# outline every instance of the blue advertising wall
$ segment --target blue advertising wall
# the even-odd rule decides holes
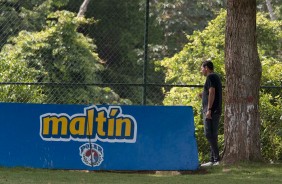
[[[38,168],[91,170],[196,170],[199,164],[192,107],[186,106],[103,106],[36,104],[0,103],[0,166],[14,167],[16,166]]]

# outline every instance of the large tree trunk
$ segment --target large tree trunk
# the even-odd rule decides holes
[[[261,64],[258,57],[256,35],[256,0],[228,0],[227,5],[227,18],[225,44],[225,58],[226,80],[225,118],[224,119],[224,136],[225,140],[224,147],[224,154],[223,161],[226,163],[236,163],[242,161],[249,161],[258,160],[261,158],[260,147],[260,133],[259,96],[259,91],[261,75]]]

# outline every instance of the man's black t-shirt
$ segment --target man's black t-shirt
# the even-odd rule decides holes
[[[215,88],[215,97],[214,102],[211,109],[213,113],[220,114],[221,114],[222,110],[222,86],[220,78],[217,74],[213,73],[212,73],[207,76],[206,81],[204,85],[204,87],[202,99],[203,111],[204,113],[207,112],[208,104],[209,88],[211,87]]]

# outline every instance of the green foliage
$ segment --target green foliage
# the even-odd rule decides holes
[[[166,52],[164,56],[170,56],[181,49],[185,44],[185,34],[192,34],[194,30],[202,30],[207,24],[210,20],[214,18],[214,13],[221,7],[223,7],[223,1],[219,0],[212,0],[208,1],[202,0],[191,0],[187,1],[183,0],[173,0],[169,1],[165,0],[160,0],[151,2],[151,12],[152,20],[157,20],[153,21],[155,26],[161,28],[161,32],[158,33],[163,37],[157,44],[162,45],[165,50],[162,50],[162,54]]]
[[[12,82],[17,81],[29,83],[36,82],[36,78],[41,72],[27,67],[27,63],[18,58],[20,54],[18,50],[14,50],[11,46],[7,46],[0,54],[0,82]],[[31,101],[41,103],[45,96],[41,93],[41,89],[35,86],[31,85],[0,85],[0,101],[13,102],[27,102]]]
[[[262,85],[267,86],[281,86],[282,72],[281,74],[282,68],[282,62],[271,57],[266,57],[262,59]]]
[[[176,54],[171,58],[167,58],[161,61],[161,66],[163,66],[165,70],[167,83],[182,84],[202,84],[203,77],[199,75],[200,68],[201,62],[205,59],[212,59],[214,63],[218,73],[223,76],[225,72],[223,67],[224,55],[224,44],[225,12],[222,12],[217,18],[211,21],[204,31],[194,31],[193,35],[187,36],[188,42],[183,49],[183,50]]]
[[[56,9],[66,4],[69,0],[11,0],[2,0],[0,3],[1,16],[0,21],[0,25],[5,25],[5,29],[1,29],[0,36],[0,49],[4,45],[9,37],[17,35],[21,30],[34,31],[40,31],[45,24],[47,15]]]
[[[33,82],[56,83],[66,83],[74,86],[46,86],[39,89],[45,97],[44,102],[55,103],[109,103],[113,102],[130,103],[122,99],[111,90],[84,84],[95,83],[100,83],[101,79],[97,73],[103,70],[103,65],[95,50],[96,46],[93,44],[93,40],[77,32],[78,27],[83,24],[92,23],[93,19],[77,18],[75,14],[67,11],[57,11],[49,15],[47,25],[42,31],[36,32],[21,31],[18,36],[11,39],[11,43],[4,46],[1,53],[4,63],[9,63],[11,57],[15,63],[22,66],[19,71],[19,76],[13,76],[15,67],[5,71],[5,67],[0,73],[6,72],[8,77],[4,78],[8,82],[25,82],[30,80]],[[25,72],[31,74],[26,77],[22,74]]]
[[[214,18],[203,31],[196,31],[191,35],[187,35],[188,42],[181,51],[170,58],[166,58],[162,61],[156,62],[158,66],[164,70],[166,74],[166,83],[171,84],[203,84],[204,80],[199,71],[201,62],[206,59],[211,59],[215,65],[215,72],[222,76],[223,86],[225,82],[224,55],[225,29],[226,11],[222,10],[215,20]],[[281,69],[282,71],[281,54],[281,39],[282,41],[281,21],[271,21],[266,18],[264,14],[258,12],[257,17],[258,45],[259,53],[263,68],[262,81],[262,85],[281,85],[282,78]],[[271,138],[268,134],[272,132],[274,127],[270,125],[272,121],[270,117],[276,116],[280,113],[280,117],[282,113],[280,102],[277,97],[281,92],[277,91],[276,93],[263,91],[262,94],[261,101],[264,101],[263,105],[261,118],[264,123],[262,130],[263,141],[269,145],[262,147],[265,148],[272,147],[276,152],[263,150],[264,156],[268,159],[276,160],[281,158],[281,144],[277,144],[277,142],[281,141],[281,135],[277,134],[273,134]],[[164,102],[165,105],[180,104],[193,106],[195,112],[196,132],[199,137],[197,139],[203,140],[203,135],[198,130],[202,131],[200,107],[200,99],[196,98],[198,91],[192,88],[188,89],[173,88],[165,91],[166,96]],[[206,147],[199,147],[200,158],[205,153]],[[221,122],[220,133],[223,134],[222,130],[223,122]],[[281,122],[279,127],[275,127],[281,131]],[[270,98],[265,98],[265,95],[270,95]],[[269,109],[266,114],[265,111],[268,107]]]
[[[55,6],[60,6],[60,3],[66,2],[66,0],[20,0],[12,0],[14,1],[2,0],[0,6],[1,12],[0,25],[5,25],[5,29],[1,29],[0,37],[1,41],[0,48],[4,45],[9,37],[13,36],[19,33],[19,31],[23,29],[28,30],[37,30],[41,29],[43,25],[42,22],[45,22],[46,16]],[[1,59],[0,60],[1,65],[0,70],[1,82],[37,82],[36,76],[40,75],[43,73],[33,68],[28,68],[28,63],[24,62],[20,57],[21,48],[16,49],[11,45],[7,45],[0,54]],[[18,102],[35,102],[37,103],[42,102],[45,96],[42,92],[41,88],[37,86],[31,85],[19,86],[21,85],[8,85],[4,86],[1,86],[0,90],[1,96],[1,101]]]
[[[281,93],[280,91],[280,95],[274,96],[270,94],[265,90],[261,93],[260,104],[260,109],[262,121],[261,140],[262,147],[263,147],[262,151],[262,155],[266,158],[273,161],[280,160],[282,160],[282,114],[281,116],[282,102]]]
[[[93,17],[98,20],[97,24],[81,26],[80,31],[82,32],[87,30],[88,36],[95,39],[95,43],[97,46],[97,51],[101,59],[105,62],[106,68],[101,74],[103,82],[108,83],[112,83],[139,84],[143,82],[142,79],[143,75],[142,71],[143,67],[143,60],[140,62],[137,50],[143,49],[144,25],[144,12],[139,10],[139,4],[142,0],[127,1],[113,0],[90,0],[85,17]],[[121,86],[116,85],[112,88],[123,98],[128,98],[136,104],[141,104],[142,102],[141,96],[143,91],[136,87],[132,87],[128,85]],[[73,7],[77,7],[75,11],[77,12],[80,5],[83,1],[71,0],[66,9],[73,9]]]
[[[262,13],[258,13],[257,16],[257,21],[258,27],[257,25],[258,39],[258,50],[260,54],[262,60],[264,60],[266,56],[267,57],[272,57],[277,59],[281,61],[282,59],[282,52],[281,54],[282,43],[281,38],[282,40],[282,33],[281,29],[282,25],[282,21],[268,21],[270,20],[266,18],[266,15]]]
[[[260,56],[262,64],[262,79],[261,83],[265,86],[281,86],[282,76],[281,69],[282,71],[282,57],[281,53],[282,35],[281,27],[282,25],[282,21],[270,21],[261,14],[259,14],[258,21],[260,26],[258,26],[258,32],[261,32],[258,35],[258,44]],[[262,122],[261,136],[262,148],[262,153],[265,159],[274,161],[282,159],[282,117],[281,119],[282,109],[281,90],[275,90],[275,88],[271,90],[267,88],[261,91],[260,104],[260,110]]]
[[[281,0],[269,0],[272,6],[273,12],[275,16],[278,20],[282,20],[282,5]],[[257,0],[257,7],[258,11],[262,12],[266,14],[268,18],[270,18],[269,13],[269,11],[267,7],[266,0]]]

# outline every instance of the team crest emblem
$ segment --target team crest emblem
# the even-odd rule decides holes
[[[103,153],[103,149],[100,145],[92,143],[86,143],[79,147],[81,159],[84,164],[91,167],[99,166],[103,161],[104,154]]]

